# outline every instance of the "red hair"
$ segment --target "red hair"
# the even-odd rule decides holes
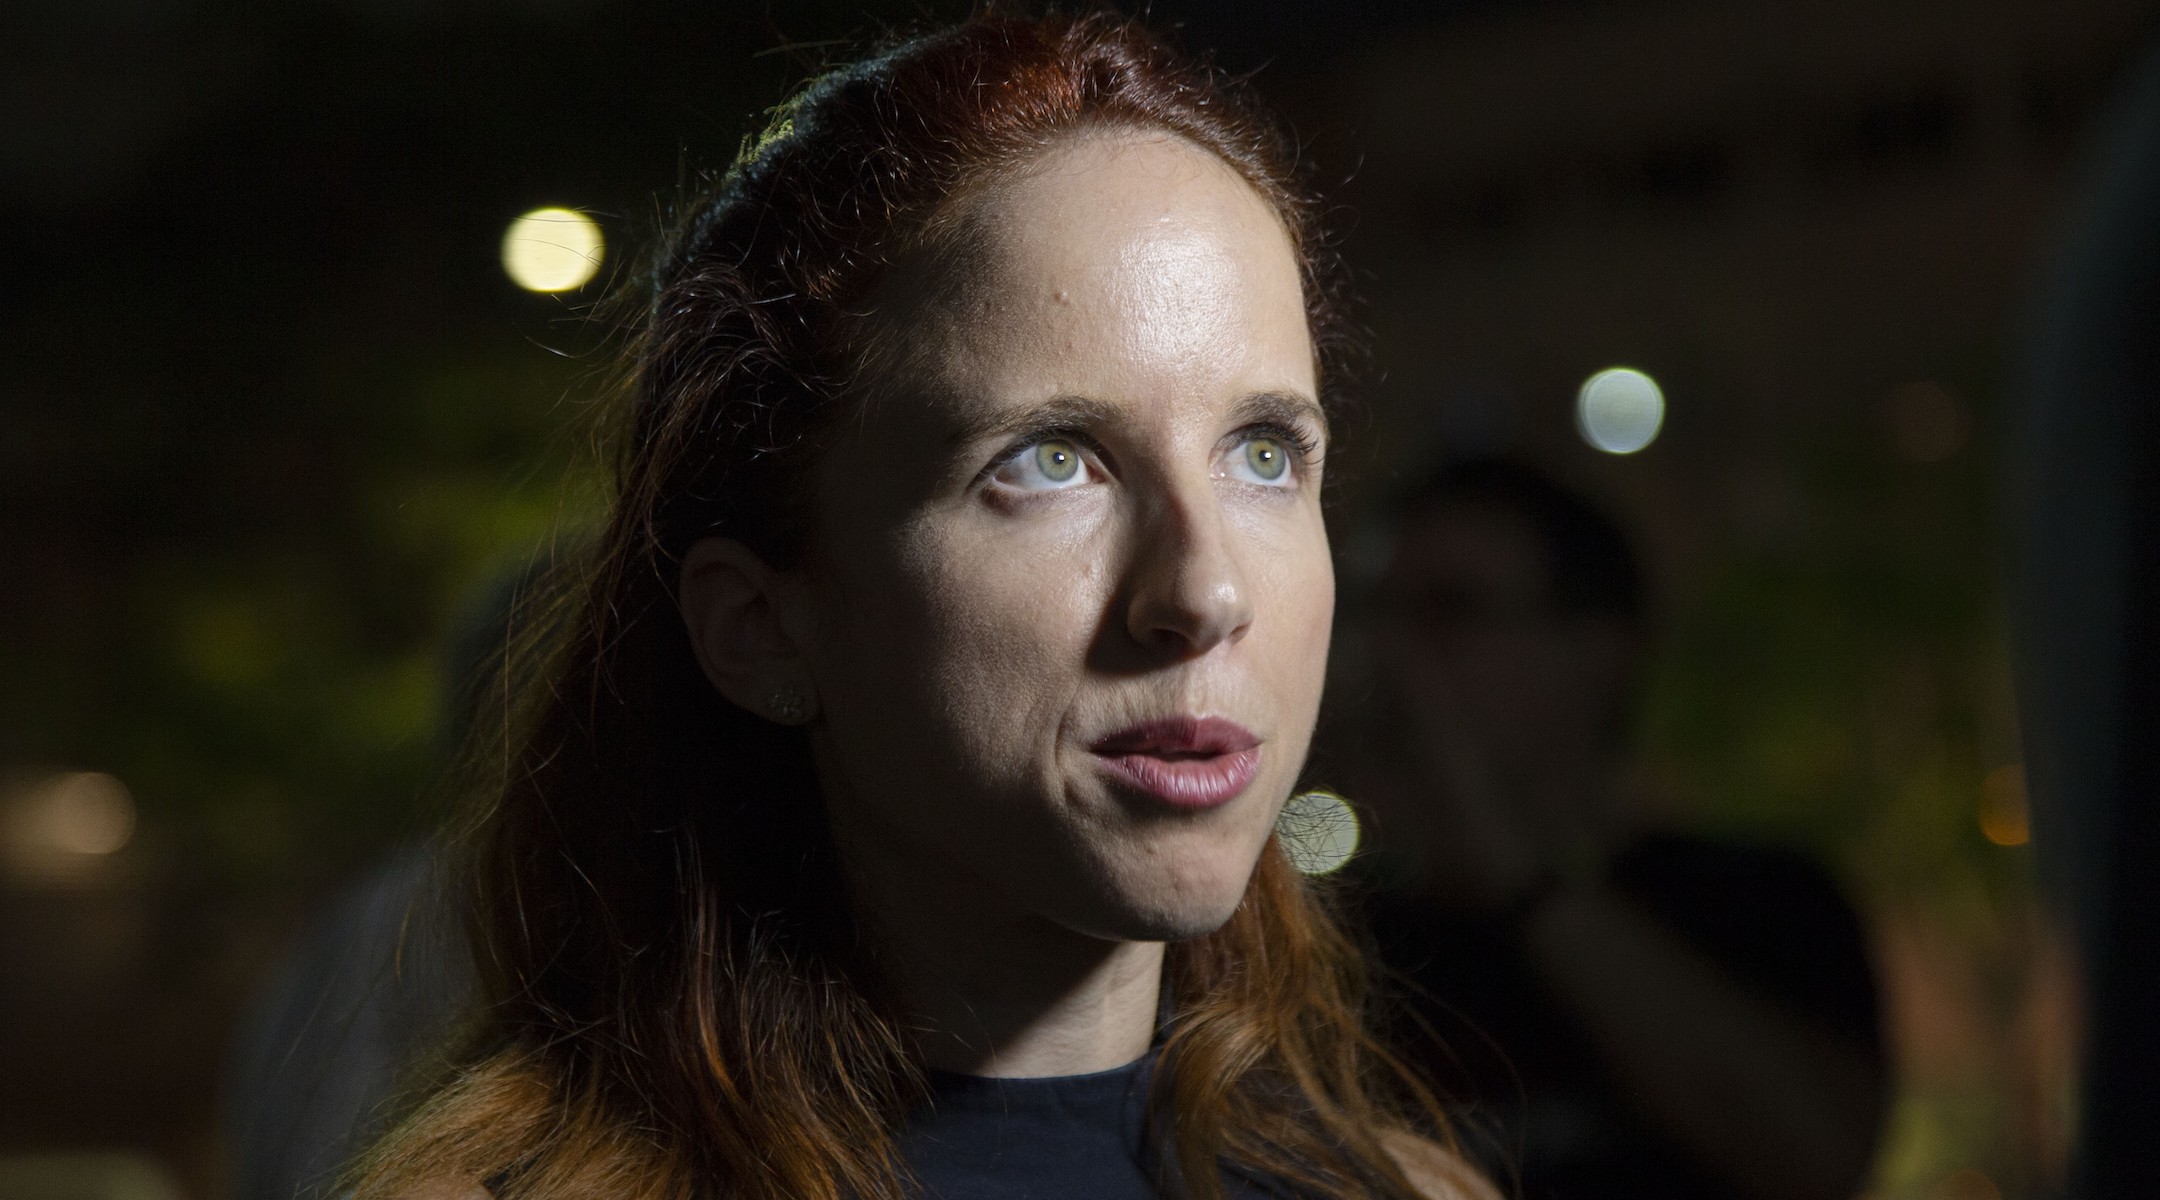
[[[361,1164],[362,1195],[401,1194],[447,1180],[485,1180],[506,1196],[740,1197],[785,1200],[898,1197],[908,1190],[892,1133],[921,1093],[922,1073],[847,911],[805,736],[731,706],[699,674],[673,598],[678,557],[701,536],[729,535],[779,565],[799,553],[808,521],[804,482],[825,430],[865,379],[849,334],[880,271],[926,231],[955,193],[1082,130],[1127,128],[1179,135],[1224,160],[1279,213],[1299,256],[1325,394],[1336,392],[1343,341],[1338,278],[1284,140],[1236,88],[1128,21],[1104,15],[1021,19],[984,15],[819,79],[778,110],[661,257],[633,363],[612,514],[585,577],[572,586],[541,665],[509,730],[472,839],[473,925],[486,992],[476,1041],[461,1067]],[[1440,1130],[1433,1099],[1367,1033],[1362,956],[1271,840],[1236,914],[1217,932],[1168,948],[1167,986],[1174,1012],[1153,1102],[1172,1194],[1218,1198],[1225,1166],[1328,1196],[1417,1195],[1390,1148],[1406,1129]]]

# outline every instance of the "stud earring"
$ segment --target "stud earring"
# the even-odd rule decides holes
[[[809,703],[798,689],[791,685],[784,685],[775,689],[768,700],[768,711],[771,719],[783,725],[799,725],[807,721],[810,715]]]

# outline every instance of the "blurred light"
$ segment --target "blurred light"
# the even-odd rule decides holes
[[[33,793],[25,825],[50,849],[88,856],[108,855],[121,849],[133,834],[137,814],[130,790],[115,776],[98,772],[74,772],[53,777]]]
[[[1960,1168],[1941,1179],[1929,1193],[1929,1200],[2001,1200],[2001,1191],[1987,1175],[1973,1168]]]
[[[128,843],[136,829],[137,809],[128,788],[114,776],[99,772],[66,772],[35,779],[0,799],[0,856],[11,870],[24,878],[60,881],[81,878]]]
[[[1577,415],[1578,430],[1589,445],[1607,453],[1630,454],[1645,448],[1655,439],[1661,427],[1665,408],[1664,397],[1656,382],[1645,373],[1631,368],[1615,367],[1597,372],[1584,382],[1578,394]]]
[[[1360,841],[1360,829],[1355,813],[1343,797],[1325,790],[1314,790],[1293,795],[1285,804],[1276,826],[1279,841],[1294,866],[1305,875],[1326,875],[1344,866],[1355,853]]]
[[[502,239],[502,258],[505,271],[518,286],[539,293],[563,292],[582,286],[597,273],[603,254],[603,237],[597,224],[583,214],[557,206],[530,211],[511,222]]]
[[[2011,764],[1997,768],[1986,775],[1982,783],[1978,821],[1981,832],[1991,843],[2006,847],[2026,844],[2030,838],[2028,806],[2024,773],[2021,765]]]
[[[1922,381],[1901,386],[1887,393],[1883,407],[1884,426],[1892,449],[1900,458],[1916,463],[1934,463],[1953,457],[1967,442],[1970,424],[1964,406],[1956,396],[1938,383]]]

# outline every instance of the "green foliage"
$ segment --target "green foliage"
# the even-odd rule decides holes
[[[1996,456],[1982,433],[1946,462],[1908,462],[1891,453],[1875,430],[1856,420],[1788,453],[1768,520],[1734,522],[1742,530],[1695,584],[1665,641],[1642,732],[1658,776],[1677,790],[1692,822],[1743,838],[1804,844],[1839,870],[1876,931],[1885,1010],[1900,1077],[1869,1194],[1888,1200],[1934,1196],[1976,1170],[2020,1195],[2044,1175],[2045,1141],[2016,1102],[2062,1063],[2035,1072],[2035,1031],[2026,1025],[2043,926],[2035,919],[2029,848],[1992,844],[1982,833],[1983,780],[2018,761],[2004,606],[1996,556]],[[1932,1031],[1919,1046],[1901,1044],[1915,1028]]]
[[[1692,819],[1716,830],[1813,846],[1871,895],[1917,895],[1977,883],[1989,890],[2020,877],[2017,856],[1985,843],[1975,821],[1985,773],[2017,758],[1994,547],[1993,458],[1984,442],[1966,446],[1949,462],[1913,463],[1896,457],[1859,421],[1826,430],[1820,443],[1796,448],[1771,485],[1781,490],[1770,515],[1734,538],[1731,551],[1708,566],[1667,634],[1647,702],[1643,736],[1660,775],[1675,784]]]
[[[143,811],[142,852],[161,853],[191,873],[228,884],[274,881],[336,867],[423,827],[422,786],[446,752],[443,732],[454,686],[445,646],[457,629],[486,621],[489,598],[547,538],[588,518],[597,506],[597,475],[575,439],[583,366],[507,337],[490,350],[423,354],[386,366],[327,362],[305,390],[328,402],[308,413],[267,413],[273,395],[251,396],[192,445],[198,463],[311,453],[314,461],[297,477],[273,462],[241,462],[241,471],[183,470],[152,503],[197,517],[136,535],[93,619],[59,624],[4,667],[12,759],[43,765],[109,770],[131,786]]]

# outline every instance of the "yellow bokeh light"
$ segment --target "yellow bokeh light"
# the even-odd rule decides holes
[[[96,867],[127,845],[136,831],[137,813],[133,797],[126,785],[110,774],[93,771],[69,771],[21,780],[0,795],[0,867],[26,880],[49,882],[80,882],[93,874]]]
[[[582,213],[557,206],[529,211],[512,222],[503,236],[501,252],[504,270],[519,287],[538,293],[558,293],[578,288],[593,278],[601,265],[605,245],[598,225]]]
[[[1312,790],[1294,795],[1286,802],[1276,826],[1279,843],[1295,867],[1306,875],[1324,875],[1341,868],[1354,856],[1360,841],[1360,826],[1354,811],[1342,796],[1324,790]]]
[[[133,798],[126,786],[114,776],[99,772],[73,772],[49,781],[43,797],[42,831],[53,848],[84,855],[102,855],[116,852],[130,840],[136,821]]]
[[[2006,847],[2026,844],[2030,839],[2028,805],[2023,768],[2016,763],[1991,770],[1982,782],[1978,822],[1982,834],[1993,844]]]

